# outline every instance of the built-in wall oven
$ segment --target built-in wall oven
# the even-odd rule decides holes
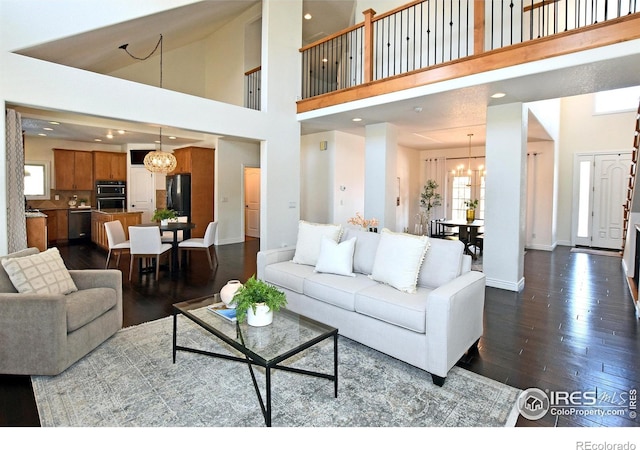
[[[102,181],[96,181],[96,197],[97,209],[102,210],[114,209],[121,210],[126,210],[126,182],[124,181],[100,180]]]

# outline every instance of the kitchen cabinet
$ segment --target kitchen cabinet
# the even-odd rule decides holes
[[[94,189],[93,182],[93,163],[92,152],[58,149],[54,149],[54,166],[56,190],[78,190],[91,191]]]
[[[215,149],[198,147],[186,147],[174,150],[174,154],[179,166],[170,174],[177,174],[179,173],[191,175],[191,222],[196,223],[196,228],[191,231],[191,237],[198,238],[202,238],[209,223],[214,220],[214,163]]]
[[[103,180],[126,181],[126,154],[124,153],[93,151],[93,162],[94,180]]]
[[[104,224],[106,222],[118,220],[122,223],[125,233],[127,239],[129,239],[128,234],[128,227],[130,226],[139,225],[141,222],[142,212],[113,212],[94,210],[91,213],[91,238],[94,243],[103,249],[108,250],[109,246]]]
[[[56,210],[42,210],[43,213],[47,215],[48,241],[50,246],[54,246],[58,242],[64,242],[68,241],[68,209],[58,209]]]
[[[43,214],[36,217],[27,217],[26,220],[27,244],[28,247],[37,247],[41,252],[47,250],[47,217]]]

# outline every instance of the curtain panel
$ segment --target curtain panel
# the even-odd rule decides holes
[[[7,231],[8,252],[13,252],[27,248],[25,209],[24,194],[24,152],[21,121],[21,117],[19,113],[14,110],[8,109],[6,112],[6,156],[7,160],[6,171]]]

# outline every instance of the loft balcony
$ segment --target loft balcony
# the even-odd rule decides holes
[[[302,48],[302,99],[297,102],[297,112],[301,113],[366,98],[553,57],[605,46],[640,38],[640,1],[562,0],[478,1],[426,0],[413,2],[378,16],[372,8],[363,12],[365,21]]]

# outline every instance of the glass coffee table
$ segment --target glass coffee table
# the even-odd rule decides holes
[[[271,370],[275,369],[327,379],[334,382],[334,395],[337,399],[338,389],[338,330],[334,328],[284,309],[273,314],[273,323],[264,327],[252,327],[245,323],[232,322],[206,308],[224,308],[218,294],[173,304],[173,363],[176,363],[176,354],[178,350],[246,363],[248,366],[261,409],[267,426],[271,426],[272,407],[271,402]],[[180,313],[241,353],[244,357],[211,352],[177,345],[177,319]],[[333,374],[323,373],[280,365],[283,361],[329,338],[333,338],[334,355],[333,362]],[[262,396],[253,369],[254,365],[264,367],[266,378],[266,403]]]

